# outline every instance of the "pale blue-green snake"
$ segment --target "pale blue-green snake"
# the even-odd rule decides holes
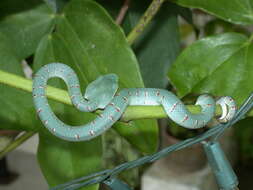
[[[186,128],[195,129],[203,127],[213,118],[215,111],[215,105],[216,103],[221,105],[223,113],[221,119],[226,122],[232,118],[235,113],[236,109],[235,103],[233,99],[229,97],[223,97],[216,102],[212,97],[206,94],[198,97],[196,104],[201,106],[201,113],[197,114],[193,114],[187,110],[185,106],[177,96],[167,90],[151,88],[132,88],[124,89],[117,93],[116,92],[118,87],[117,82],[117,76],[114,74],[109,74],[99,78],[88,86],[84,97],[81,93],[78,79],[76,74],[69,66],[59,63],[52,63],[42,67],[35,75],[33,83],[33,97],[37,113],[42,122],[52,133],[60,138],[70,141],[81,141],[88,140],[100,135],[112,126],[122,115],[128,106],[135,105],[149,106],[152,105],[162,105],[169,118],[181,126]],[[78,110],[86,112],[92,112],[98,109],[103,109],[102,113],[98,115],[96,119],[84,125],[78,126],[71,126],[64,123],[55,116],[48,103],[46,96],[46,88],[48,79],[53,77],[58,77],[64,80],[67,85],[70,97],[73,104]],[[108,88],[108,84],[112,84],[110,88]]]

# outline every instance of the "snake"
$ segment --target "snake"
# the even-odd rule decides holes
[[[68,91],[72,104],[79,110],[85,112],[94,112],[99,108],[94,101],[91,101],[82,95],[78,78],[72,68],[67,65],[60,63],[50,63],[40,68],[34,76],[32,94],[36,112],[45,127],[54,135],[62,139],[69,141],[83,141],[92,139],[100,135],[113,126],[113,124],[119,120],[128,106],[156,106],[161,105],[169,118],[180,126],[190,129],[196,129],[204,127],[214,117],[216,104],[220,105],[222,109],[221,121],[226,122],[232,118],[236,111],[235,101],[230,97],[226,96],[221,98],[217,101],[211,96],[207,94],[203,94],[198,97],[195,105],[199,105],[201,108],[201,112],[196,114],[191,113],[179,98],[174,94],[168,90],[155,88],[126,88],[119,91],[113,95],[112,99],[104,108],[100,114],[98,114],[96,118],[86,124],[78,126],[71,126],[61,121],[54,113],[48,103],[46,92],[47,81],[51,78],[60,78],[66,83]]]

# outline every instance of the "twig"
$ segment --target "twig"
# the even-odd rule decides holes
[[[167,115],[164,111],[163,107],[161,106],[129,106],[124,113],[121,118],[120,121],[127,121],[141,119],[150,119],[167,118]],[[27,79],[23,77],[10,73],[0,70],[0,84],[4,84],[15,88],[23,90],[23,91],[32,92],[32,80]],[[51,99],[68,105],[72,105],[71,101],[69,97],[68,92],[62,89],[56,88],[48,85],[47,88],[47,97]],[[190,112],[195,113],[199,113],[201,110],[200,106],[192,105],[187,105],[187,108]],[[216,106],[216,115],[220,115],[221,111],[220,106]],[[253,116],[253,110],[248,113],[248,116]]]
[[[131,0],[125,0],[123,6],[122,6],[118,15],[115,22],[119,25],[121,24],[125,16],[128,9],[129,9],[130,1]]]
[[[0,159],[4,157],[6,154],[10,152],[16,148],[28,139],[33,136],[36,132],[25,132],[25,133],[16,139],[11,143],[2,151],[0,153]]]
[[[164,110],[162,106],[129,106],[126,110],[122,116],[120,121],[125,121],[141,119],[150,119],[167,118],[167,115]],[[30,80],[20,76],[0,70],[0,83],[19,89],[29,92],[32,92],[32,80]],[[47,88],[47,97],[51,99],[68,105],[72,105],[71,101],[69,97],[68,92],[62,89],[56,88],[48,85]],[[200,106],[192,105],[187,105],[187,108],[190,112],[195,113],[199,113],[201,110]],[[216,106],[216,115],[220,115],[221,111],[220,106]],[[253,110],[248,113],[248,116],[253,116]]]
[[[139,36],[155,15],[157,13],[161,6],[164,1],[165,0],[153,0],[149,7],[148,8],[145,12],[141,19],[140,19],[138,23],[130,33],[127,37],[128,43],[131,45]]]

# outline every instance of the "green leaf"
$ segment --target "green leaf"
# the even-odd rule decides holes
[[[0,21],[0,31],[4,34],[10,39],[15,52],[20,60],[21,60],[33,54],[34,53],[41,38],[51,30],[53,25],[55,16],[49,8],[49,7],[42,3],[44,1],[39,1],[40,3],[33,6],[29,5],[29,3],[36,3],[32,0],[27,1],[22,0],[23,3],[21,7],[24,9],[16,11],[12,11],[6,17],[2,16],[2,18]],[[16,6],[18,5],[11,5],[16,3],[12,1],[8,2],[10,0],[5,0],[0,3],[0,5],[6,6]],[[2,11],[2,15],[6,12],[8,13],[8,8]]]
[[[169,2],[165,2],[155,17],[147,27],[144,31],[140,38],[135,42],[133,48],[136,54],[140,64],[140,68],[144,81],[146,87],[165,88],[168,84],[167,72],[168,72],[170,66],[174,61],[179,52],[180,45],[179,42],[179,35],[177,18],[177,14],[178,6]],[[124,21],[123,27],[127,33],[135,26],[142,15],[146,9],[150,2],[143,2],[135,1],[131,3],[131,7]]]
[[[191,16],[188,11],[184,8],[180,7],[173,3],[165,2],[162,7],[154,18],[143,32],[139,39],[138,39],[133,46],[136,55],[139,62],[141,73],[146,87],[165,88],[168,83],[167,75],[170,65],[175,59],[179,51],[179,35],[177,19],[177,15],[181,14],[188,18],[187,20],[191,21]],[[144,13],[150,3],[149,1],[131,1],[130,6],[125,16],[122,24],[122,28],[124,29],[125,33],[129,33],[138,22],[141,17]],[[115,19],[119,13],[119,11],[124,2],[122,1],[108,1],[98,0],[110,13]]]
[[[205,38],[194,43],[183,51],[177,59],[169,73],[170,80],[175,87],[180,97],[182,97],[190,93],[194,93],[198,94],[203,93],[210,93],[217,96],[231,95],[240,105],[253,90],[252,82],[253,78],[253,46],[251,41],[246,36],[236,33],[227,33]]]
[[[31,95],[32,94],[1,84],[0,85],[0,108],[1,106],[0,113],[0,118],[1,124],[0,128],[6,129],[23,130],[37,130],[36,128],[38,124],[36,117]],[[12,43],[4,35],[0,33],[0,69],[9,72],[19,75],[24,76],[22,68],[18,58],[15,54],[12,48]]]
[[[81,84],[84,89],[88,84],[99,76],[108,73],[116,73],[119,77],[119,83],[120,87],[144,87],[135,56],[126,41],[124,34],[116,24],[112,20],[105,11],[95,3],[90,1],[85,2],[77,0],[65,7],[63,13],[59,18],[55,33],[46,40],[51,45],[48,48],[52,49],[52,54],[58,59],[43,61],[44,64],[54,61],[62,62],[71,66],[77,73],[80,78]],[[149,130],[149,135],[153,134],[154,138],[149,136],[144,138],[145,133],[140,136],[126,136],[126,138],[140,150],[148,153],[155,151],[157,147],[158,129],[154,120],[144,120],[137,122],[142,124],[140,125],[134,125],[134,127],[128,128],[134,134]],[[121,132],[121,127],[115,128],[123,137],[125,133]],[[51,57],[47,55],[40,56],[36,56],[44,59],[48,59]],[[142,139],[144,140],[141,144],[137,143]],[[85,9],[88,5],[89,9]]]
[[[151,119],[146,119],[144,120],[139,120],[133,121],[126,123],[118,122],[114,127],[115,130],[130,143],[137,148],[140,152],[149,154],[153,153],[157,151],[158,145],[158,131],[157,122]]]
[[[236,24],[249,25],[253,24],[253,1],[251,0],[230,0],[228,4],[228,0],[205,0],[207,1],[199,0],[175,0],[175,2],[183,6],[185,6],[191,8],[198,8],[209,13],[214,15],[229,22],[235,23]]]
[[[61,62],[68,65],[74,69],[78,76],[81,86],[85,89],[90,82],[102,75],[108,73],[113,73],[118,74],[120,87],[141,87],[143,84],[135,56],[126,41],[124,34],[101,7],[92,1],[75,0],[70,2],[63,10],[62,14],[58,16],[55,32],[43,38],[35,54],[34,69],[37,70],[44,65],[53,62]],[[71,146],[71,150],[66,146],[62,147],[58,150],[58,154],[54,154],[50,151],[42,150],[48,146],[39,146],[39,152],[45,152],[45,157],[49,160],[40,159],[40,163],[42,168],[49,168],[62,152],[68,152],[70,159],[65,162],[78,162],[82,171],[76,173],[73,168],[72,175],[63,179],[61,176],[57,176],[49,177],[48,182],[53,185],[78,177],[80,173],[85,176],[92,170],[87,170],[80,165],[83,164],[82,159],[90,159],[90,163],[94,159],[101,159],[101,143],[96,143],[90,144],[90,142],[84,142],[83,145],[87,146],[89,150],[93,151],[96,156],[90,157],[90,151],[83,150],[82,158],[74,156],[76,155],[75,145]],[[135,124],[131,127],[119,124],[119,126],[125,126],[124,131],[129,127],[129,131],[135,132],[130,137],[126,135],[127,138],[141,150],[150,152],[155,150],[157,143],[157,136],[158,132],[154,121],[141,121],[141,126]],[[59,118],[65,122],[72,125],[78,125],[86,123],[95,116],[92,114],[79,112],[75,109],[52,101],[48,101]],[[65,84],[58,79],[52,79],[49,84],[57,87],[64,88]],[[59,166],[53,169],[57,174],[68,173],[67,168],[63,168]],[[49,138],[52,136],[43,130],[41,133]],[[95,141],[100,142],[100,136]],[[137,133],[141,135],[133,136]],[[46,173],[46,169],[42,170]],[[118,129],[119,133],[122,130]],[[44,142],[44,139],[39,140]]]
[[[65,141],[55,138],[49,138],[40,134],[38,151],[37,155],[40,166],[42,171],[44,175],[51,187],[55,186],[73,179],[84,176],[90,173],[97,171],[101,168],[101,157],[102,153],[101,138],[97,138],[93,140],[85,142],[69,142]],[[97,189],[99,185],[89,186],[89,187],[79,189],[92,190]]]

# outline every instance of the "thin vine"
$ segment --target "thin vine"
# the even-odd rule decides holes
[[[143,16],[141,18],[138,23],[129,34],[127,37],[127,40],[130,45],[132,45],[136,39],[140,36],[146,27],[150,22],[156,14],[160,8],[164,1],[165,0],[153,0],[151,4],[150,4],[148,8],[145,12]]]

